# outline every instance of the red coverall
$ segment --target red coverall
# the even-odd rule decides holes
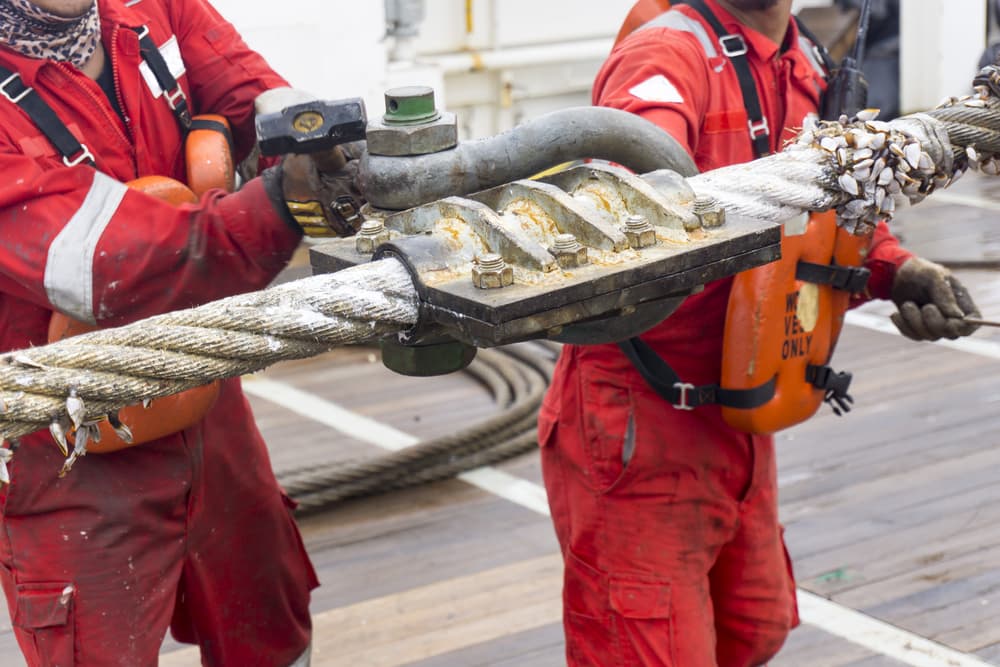
[[[777,652],[797,618],[794,581],[778,520],[774,438],[735,431],[724,422],[717,405],[677,411],[651,390],[616,345],[565,346],[540,415],[539,430],[544,477],[556,531],[565,558],[564,621],[569,665],[736,667],[762,664]],[[743,100],[732,65],[725,56],[710,58],[693,33],[665,28],[646,28],[632,34],[616,47],[595,79],[594,103],[635,112],[663,127],[685,146],[703,171],[754,158]],[[712,0],[707,2],[729,32],[743,35],[775,151],[817,110],[823,83],[799,46],[797,26],[790,22],[784,50],[763,35],[743,26]],[[725,314],[732,278],[706,285],[704,291],[687,299],[674,314],[642,336],[688,383],[705,384],[719,382]],[[882,226],[868,258],[870,296],[887,298],[896,267],[910,256]],[[712,28],[689,6],[673,8],[701,24],[722,54]]]
[[[289,665],[305,651],[310,639],[309,590],[319,585],[237,379],[224,382],[217,402],[203,422],[181,433],[111,454],[87,456],[60,480],[61,454],[46,431],[24,438],[11,466],[12,485],[0,491],[0,575],[17,637],[30,665],[154,665],[168,625],[179,640],[200,643],[205,665]],[[221,191],[208,193],[198,204],[175,207],[122,184],[136,177],[155,174],[184,179],[183,144],[177,122],[140,57],[136,27],[146,25],[187,94],[195,113],[220,113],[231,121],[240,158],[248,153],[253,141],[253,99],[266,89],[287,85],[204,0],[143,0],[128,7],[120,0],[100,0],[102,33],[125,122],[96,83],[69,65],[30,59],[0,47],[0,62],[41,95],[96,158],[96,166],[65,167],[55,150],[21,108],[0,97],[0,343],[2,351],[43,344],[54,307],[84,321],[112,326],[266,286],[288,261],[302,234],[281,216],[258,178],[228,197]]]

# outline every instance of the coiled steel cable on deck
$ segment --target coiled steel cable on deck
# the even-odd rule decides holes
[[[420,443],[396,452],[360,462],[339,462],[275,472],[279,481],[289,495],[299,503],[299,511],[304,513],[317,511],[342,500],[395,490],[452,477],[472,469],[500,462],[532,450],[536,447],[536,423],[538,409],[551,376],[559,345],[540,341],[480,351],[467,372],[490,391],[501,412],[459,432]]]

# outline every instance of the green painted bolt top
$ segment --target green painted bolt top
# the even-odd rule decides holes
[[[436,120],[441,116],[435,106],[434,89],[426,86],[408,86],[391,89],[385,92],[385,98],[386,112],[383,117],[383,121],[388,124],[418,124]]]

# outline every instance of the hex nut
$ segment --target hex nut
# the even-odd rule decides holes
[[[359,254],[372,255],[379,246],[390,240],[390,234],[388,229],[379,221],[368,220],[363,224],[361,229],[355,237],[355,246],[356,250]]]
[[[483,270],[478,267],[474,267],[472,271],[473,284],[480,289],[495,289],[509,286],[513,284],[513,271],[511,267],[506,267],[499,270]]]
[[[723,226],[726,220],[726,211],[714,197],[707,197],[699,196],[694,199],[693,211],[700,221],[703,228],[715,228]]]
[[[657,243],[655,230],[651,226],[648,230],[636,231],[630,230],[626,228],[623,231],[631,248],[637,250],[653,246]]]
[[[454,113],[443,112],[438,119],[425,123],[409,124],[388,124],[380,120],[370,120],[367,129],[367,150],[371,155],[392,156],[424,155],[454,148],[458,143],[457,119]]]
[[[589,263],[589,253],[586,247],[576,243],[574,248],[561,248],[554,246],[549,249],[550,254],[554,256],[561,268],[576,268]]]

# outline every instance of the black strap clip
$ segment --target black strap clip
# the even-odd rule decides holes
[[[830,405],[836,415],[840,416],[850,411],[854,401],[848,392],[849,387],[853,377],[851,372],[837,372],[828,366],[808,365],[806,371],[806,380],[819,389],[825,392],[824,401]]]
[[[796,266],[796,279],[816,284],[829,285],[835,289],[845,291],[851,294],[857,294],[863,292],[870,277],[870,270],[864,267],[845,266],[834,264],[819,264],[800,260]]]

